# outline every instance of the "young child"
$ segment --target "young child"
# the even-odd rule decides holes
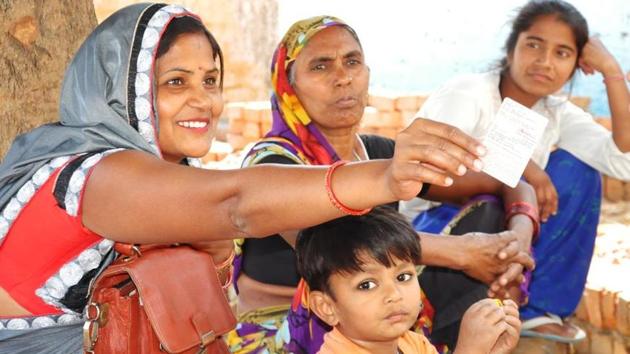
[[[420,292],[416,269],[421,253],[418,235],[400,214],[388,207],[380,207],[363,216],[348,216],[303,230],[298,239],[296,247],[299,271],[310,288],[309,299],[310,309],[321,319],[334,328],[326,335],[319,353],[387,353],[395,354],[438,353],[425,337],[409,330],[414,324],[421,309]],[[508,353],[515,347],[519,337],[520,323],[516,304],[508,300],[503,303],[489,298],[474,304],[464,315],[455,352],[469,354]]]

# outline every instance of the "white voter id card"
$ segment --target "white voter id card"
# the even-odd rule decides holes
[[[482,142],[487,149],[487,153],[482,159],[484,164],[483,171],[498,180],[513,188],[516,186],[522,175],[526,166],[543,134],[548,122],[547,118],[533,111],[509,98],[505,98],[501,105],[496,118]]]

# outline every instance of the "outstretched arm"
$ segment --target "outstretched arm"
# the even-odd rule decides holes
[[[239,170],[217,171],[196,169],[168,163],[148,154],[134,151],[125,151],[110,155],[96,166],[86,186],[83,202],[83,222],[86,227],[113,240],[133,243],[192,242],[230,238],[263,236],[291,229],[299,229],[326,221],[343,215],[330,202],[324,185],[325,167],[259,166]],[[339,200],[352,209],[362,209],[416,196],[424,182],[445,186],[451,183],[447,174],[456,175],[462,164],[471,169],[478,153],[479,144],[456,128],[427,120],[419,120],[399,134],[393,159],[350,164],[337,169],[332,180],[332,187]]]

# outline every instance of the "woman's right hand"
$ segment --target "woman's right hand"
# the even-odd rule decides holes
[[[408,200],[416,196],[419,192],[423,183],[445,186],[449,186],[454,182],[449,175],[464,175],[468,169],[480,171],[482,164],[479,157],[485,155],[485,148],[477,141],[454,126],[422,118],[416,118],[407,128],[398,134],[393,158],[386,175],[390,189],[397,200]]]
[[[556,189],[547,173],[530,160],[524,173],[524,176],[526,180],[535,190],[540,213],[541,222],[546,222],[550,216],[552,216],[556,214],[558,207],[558,195]]]
[[[523,267],[519,269],[527,268],[530,269],[534,267],[534,260],[528,252],[523,252],[518,246],[518,239],[516,234],[510,231],[506,231],[496,234],[486,234],[475,232],[470,233],[457,237],[460,243],[457,249],[463,251],[460,257],[461,266],[461,270],[469,276],[480,281],[489,286],[498,281],[502,277],[507,278],[507,282],[513,281],[520,273],[514,274],[510,270],[513,265],[518,264]]]

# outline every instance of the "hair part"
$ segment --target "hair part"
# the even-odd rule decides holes
[[[588,42],[589,36],[589,31],[587,21],[579,11],[574,6],[563,0],[531,0],[521,8],[512,22],[511,32],[507,38],[504,46],[505,56],[500,62],[500,68],[502,73],[506,73],[509,68],[508,58],[514,51],[520,34],[525,31],[529,30],[531,27],[540,17],[550,15],[556,16],[556,19],[563,22],[569,26],[575,38],[578,52],[578,60],[584,45]]]
[[[335,298],[329,283],[330,277],[334,274],[352,274],[362,271],[363,260],[366,256],[371,257],[379,263],[386,267],[394,266],[394,258],[416,264],[420,262],[421,251],[419,238],[416,232],[402,215],[390,207],[384,206],[375,208],[368,214],[361,216],[347,216],[305,229],[300,232],[296,245],[297,263],[298,272],[304,278],[310,289],[324,292]]]
[[[187,16],[172,18],[161,38],[157,51],[156,58],[159,58],[170,50],[170,49],[179,36],[185,34],[202,34],[206,36],[211,46],[213,53],[213,59],[216,61],[218,57],[219,67],[219,73],[220,77],[219,86],[221,90],[223,89],[224,73],[224,61],[222,51],[218,43],[214,37],[203,24],[201,21],[194,17]]]

